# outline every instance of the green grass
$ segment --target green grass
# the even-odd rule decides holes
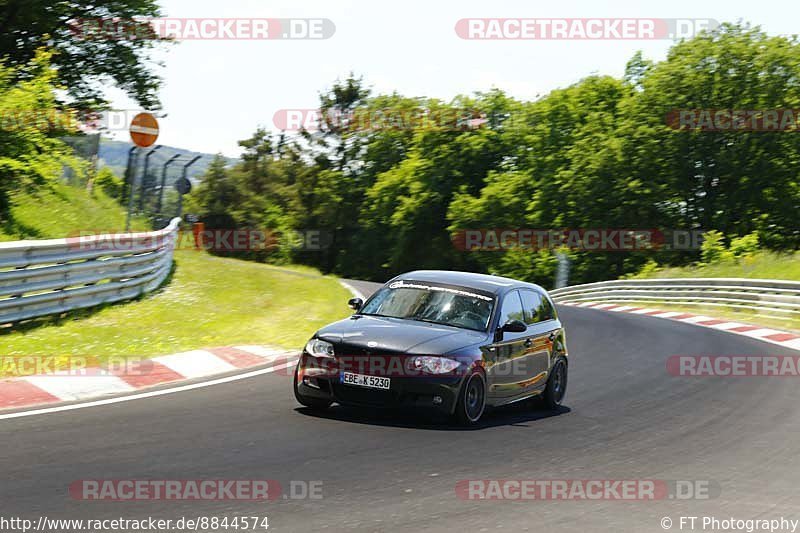
[[[347,301],[350,293],[331,277],[324,277],[309,268],[278,268],[256,263],[211,256],[203,251],[176,251],[176,268],[170,282],[157,292],[133,302],[111,305],[75,318],[70,318],[0,334],[3,355],[20,356],[76,356],[97,357],[100,361],[110,356],[154,356],[201,348],[250,344],[267,344],[299,349],[315,330],[329,322],[348,316]]]
[[[761,252],[754,255],[726,261],[705,265],[677,268],[668,268],[658,269],[634,276],[632,278],[683,278],[690,277],[713,278],[752,278],[767,279],[800,280],[800,252],[785,254],[780,254],[769,252]]]
[[[40,187],[33,191],[18,191],[12,194],[11,201],[12,205],[7,221],[0,226],[0,241],[31,239],[58,238],[76,234],[80,231],[122,231],[125,226],[126,211],[119,203],[98,190],[89,193],[84,189],[60,183],[54,183]],[[131,229],[138,230],[149,229],[143,219],[133,219]]]
[[[741,278],[795,280],[800,281],[800,252],[781,254],[769,252],[761,252],[753,255],[719,262],[712,264],[678,268],[667,268],[652,270],[632,277],[633,279],[652,278]],[[786,330],[800,331],[800,317],[790,318],[783,318],[780,313],[773,313],[713,306],[690,306],[648,301],[635,303],[641,306],[669,310],[683,311],[753,324],[773,327]]]
[[[80,356],[101,362],[111,356],[150,357],[194,349],[245,344],[266,344],[298,349],[316,329],[329,322],[349,315],[346,302],[350,295],[334,278],[321,276],[314,268],[299,266],[281,268],[214,256],[198,251],[183,250],[175,252],[176,268],[170,281],[156,292],[139,300],[71,313],[61,318],[43,318],[0,332],[0,356],[63,357]],[[88,192],[84,189],[57,183],[29,192],[14,192],[9,219],[0,226],[0,241],[65,237],[83,231],[122,231],[125,225],[125,209],[100,191]],[[132,230],[148,230],[145,220],[133,219]],[[0,375],[9,375],[9,369],[0,368]]]

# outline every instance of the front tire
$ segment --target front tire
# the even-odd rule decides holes
[[[485,410],[486,402],[486,380],[481,370],[473,369],[466,378],[464,384],[458,397],[455,411],[455,415],[458,422],[463,425],[474,425],[479,421]]]
[[[333,402],[329,400],[308,397],[301,394],[298,389],[298,373],[299,367],[295,370],[293,382],[294,394],[297,401],[304,406],[316,410],[324,410],[331,406]]]
[[[560,356],[555,362],[550,373],[545,390],[542,396],[546,407],[551,410],[555,410],[559,408],[566,393],[567,381],[568,373],[566,360]]]

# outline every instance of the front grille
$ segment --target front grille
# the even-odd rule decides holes
[[[338,370],[369,375],[389,377],[399,377],[405,375],[407,359],[407,354],[378,348],[367,348],[362,346],[344,345],[337,345],[335,349]]]
[[[363,347],[355,346],[351,345],[339,344],[334,347],[335,355],[340,357],[344,356],[348,357],[353,356],[365,356],[370,355],[368,349]]]

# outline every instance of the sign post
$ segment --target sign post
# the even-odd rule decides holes
[[[135,161],[137,157],[134,154],[136,147],[142,148],[146,148],[154,144],[159,135],[159,126],[155,116],[150,113],[143,112],[136,115],[132,120],[129,129],[131,139],[135,146],[129,154],[129,159],[128,178],[130,182],[128,189],[128,207],[125,232],[130,231],[130,222],[134,205],[134,196],[136,176],[136,165]],[[131,168],[131,156],[133,156],[133,168]]]
[[[131,213],[134,207],[134,201],[136,182],[136,177],[137,163],[139,155],[139,148],[135,146],[131,148],[129,156],[127,171],[128,181],[126,189],[127,195],[127,211],[125,232],[129,232],[130,228]]]

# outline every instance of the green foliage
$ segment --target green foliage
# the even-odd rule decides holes
[[[726,251],[722,233],[715,230],[707,232],[703,234],[703,241],[701,245],[701,258],[704,263],[709,264],[717,262],[726,257]]]
[[[60,140],[64,135],[77,135],[75,110],[57,104],[56,93],[59,88],[57,73],[52,67],[53,52],[39,49],[30,63],[15,68],[0,63],[0,240],[61,237],[81,231],[116,231],[124,228],[125,213],[113,198],[118,198],[121,184],[108,169],[101,169],[96,178],[94,194],[90,195],[85,189],[68,186],[60,180],[66,166],[71,170],[75,183],[84,184],[88,163],[77,158],[70,147]],[[137,220],[136,228],[144,228]]]
[[[99,169],[94,180],[94,186],[110,197],[120,201],[122,200],[124,191],[124,183],[122,179],[116,176],[112,170],[108,167],[104,167]]]
[[[208,230],[257,230],[277,235],[290,235],[292,225],[286,212],[290,203],[296,201],[296,188],[291,181],[292,172],[287,162],[274,159],[272,153],[272,138],[260,129],[252,138],[240,143],[246,150],[239,165],[229,169],[223,156],[217,155],[210,164],[202,182],[189,197],[185,211],[199,215]],[[281,241],[279,246],[269,246],[263,249],[235,252],[236,257],[279,263],[289,262],[292,247],[290,242]]]
[[[755,232],[741,237],[732,237],[729,248],[730,252],[736,257],[740,257],[753,255],[759,251],[759,238],[757,233]]]
[[[737,268],[737,265],[750,263],[756,259],[761,260],[765,257],[770,257],[769,253],[759,248],[759,235],[755,232],[739,237],[730,237],[730,245],[726,248],[724,236],[720,231],[712,230],[703,234],[703,240],[701,246],[701,261],[689,268]],[[665,269],[659,267],[658,263],[650,259],[635,275],[629,275],[625,277],[655,277],[663,273]]]
[[[535,251],[520,249],[512,249],[502,255],[497,263],[491,267],[490,273],[513,278],[526,280],[544,285],[551,285],[555,278],[558,261],[555,253],[547,249]]]
[[[128,38],[92,33],[101,21],[108,23],[118,22],[123,26],[130,27],[134,17],[149,18],[162,16],[156,0],[118,0],[111,2],[32,0],[5,0],[0,11],[0,57],[6,58],[7,64],[17,69],[12,79],[16,82],[27,79],[23,68],[34,60],[42,47],[47,46],[56,52],[53,59],[59,84],[65,87],[78,108],[95,110],[104,103],[103,90],[109,78],[145,108],[154,109],[158,107],[157,89],[161,81],[152,73],[152,63],[149,59],[149,50],[163,41],[151,33],[141,35],[147,38]]]
[[[472,229],[630,229],[708,231],[703,251],[594,252],[571,249],[571,284],[613,278],[641,271],[749,256],[761,245],[778,251],[800,247],[797,214],[800,210],[800,136],[783,132],[723,132],[677,131],[668,126],[666,116],[677,109],[763,109],[800,107],[800,46],[794,37],[773,37],[746,25],[727,25],[674,45],[666,60],[654,64],[638,53],[628,62],[623,79],[593,75],[532,102],[517,101],[498,90],[443,101],[397,95],[371,95],[359,77],[338,81],[320,97],[324,118],[318,131],[273,140],[261,130],[241,145],[246,151],[241,164],[232,168],[212,167],[198,193],[203,217],[227,217],[232,224],[327,230],[331,235],[331,246],[319,253],[288,252],[291,257],[331,272],[380,281],[401,271],[419,268],[478,270],[505,274],[553,286],[556,259],[551,250],[460,251],[450,242],[457,232]],[[725,249],[723,236],[732,243]]]
[[[53,54],[40,49],[30,62],[15,69],[0,63],[0,223],[7,223],[10,196],[13,191],[34,188],[51,183],[61,175],[64,166],[70,166],[76,174],[83,174],[85,165],[74,157],[70,149],[56,137],[74,132],[75,122],[71,111],[58,106],[55,99],[56,83],[56,72],[49,66]]]
[[[651,259],[652,260],[648,260],[635,277],[645,277],[643,278],[652,277],[657,277],[659,270],[659,266],[657,262]],[[629,275],[625,277],[631,278],[635,276],[634,275]]]
[[[800,281],[800,251],[790,253],[761,250],[757,252],[734,259],[709,263],[700,263],[682,267],[669,267],[660,269],[656,271],[643,271],[632,277],[639,278],[680,278],[693,277],[716,278],[722,277],[731,278],[773,279],[792,280]]]

